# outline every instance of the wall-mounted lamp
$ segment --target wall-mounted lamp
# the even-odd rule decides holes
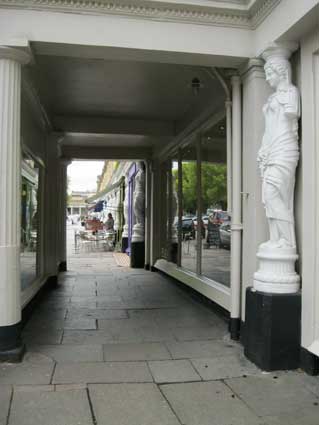
[[[199,78],[195,77],[194,77],[191,82],[190,88],[191,86],[194,95],[198,95],[201,88],[202,89],[204,86],[201,82]]]

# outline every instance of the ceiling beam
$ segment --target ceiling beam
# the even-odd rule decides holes
[[[62,156],[66,158],[75,159],[100,160],[144,160],[151,159],[152,155],[152,149],[148,148],[143,148],[111,147],[94,147],[72,146],[62,146]]]
[[[160,136],[174,136],[174,123],[169,121],[155,120],[110,118],[87,116],[68,116],[56,115],[52,120],[55,131],[75,133],[113,134],[137,135]]]

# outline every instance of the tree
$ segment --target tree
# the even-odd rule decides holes
[[[220,208],[226,211],[227,207],[227,167],[223,164],[207,163],[203,162],[201,166],[202,200],[202,209],[204,213],[209,208]],[[196,167],[197,167],[195,162],[182,162],[182,178],[183,200],[183,211],[188,213],[195,214],[197,209],[197,188],[196,177],[197,179]],[[173,180],[175,183],[175,190],[178,191],[178,173],[177,169],[173,169]]]
[[[201,175],[202,177],[202,207],[205,212],[209,207],[214,208],[218,207],[224,210],[228,209],[227,208],[227,169],[226,165],[222,164],[206,163],[202,163]]]

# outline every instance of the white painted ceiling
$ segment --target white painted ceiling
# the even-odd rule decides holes
[[[56,115],[73,116],[96,116],[139,119],[153,119],[173,121],[181,120],[190,109],[198,109],[199,104],[209,102],[222,95],[222,91],[201,68],[181,65],[175,65],[155,63],[112,61],[96,59],[85,59],[50,56],[38,56],[36,62],[38,87],[41,96],[51,117]],[[191,86],[191,82],[194,77],[199,78],[203,86],[198,95],[194,95]]]
[[[219,82],[211,77],[204,68],[186,65],[133,61],[113,60],[46,55],[36,55],[35,62],[29,69],[31,77],[52,124],[53,130],[66,134],[64,144],[71,146],[111,146],[128,147],[135,146],[162,147],[205,111],[209,113],[224,107],[224,92]],[[201,86],[197,95],[191,88],[193,78],[199,78]]]

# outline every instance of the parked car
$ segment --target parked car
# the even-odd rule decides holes
[[[205,232],[206,228],[205,223],[202,217],[201,224],[202,238],[205,238]],[[193,223],[195,232],[197,231],[197,217],[194,217],[193,219]]]
[[[219,229],[220,241],[220,245],[225,248],[230,249],[231,245],[231,223],[230,221],[226,221],[220,225]]]
[[[220,225],[227,221],[230,221],[230,217],[227,211],[217,210],[215,210],[209,217],[209,221],[214,224],[219,225]]]
[[[193,221],[191,217],[183,217],[182,222],[182,239],[184,240],[188,238],[190,238],[194,239],[195,237],[195,230]]]
[[[202,216],[202,219],[205,226],[207,228],[209,217],[208,215],[204,215],[206,216]]]

